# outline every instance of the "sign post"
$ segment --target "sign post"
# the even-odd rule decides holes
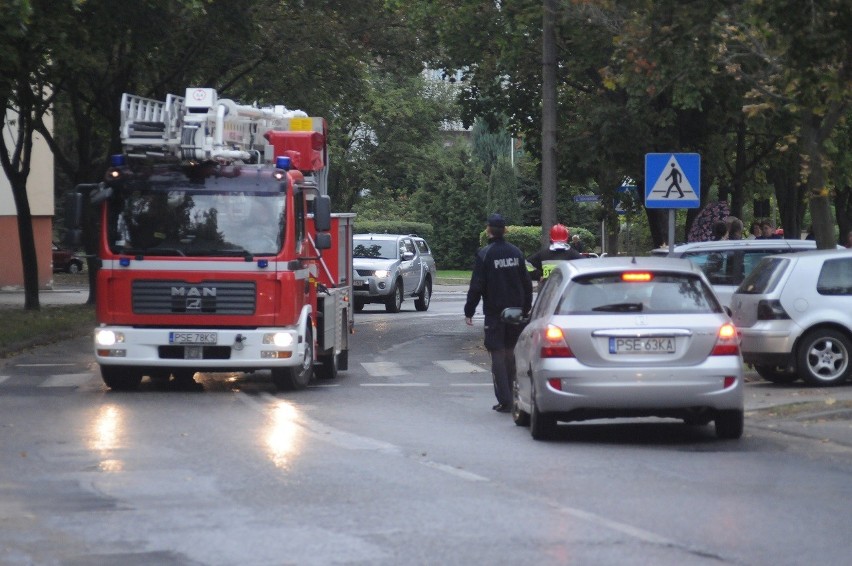
[[[646,208],[663,208],[669,210],[668,234],[669,254],[673,254],[675,242],[675,217],[676,209],[683,208],[698,208],[700,204],[700,155],[696,153],[648,153],[645,157],[645,202]]]

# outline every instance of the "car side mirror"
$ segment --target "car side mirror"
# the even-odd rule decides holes
[[[529,321],[529,317],[523,317],[523,310],[519,307],[510,307],[505,309],[501,312],[500,317],[501,321],[507,324],[516,325],[526,325]]]
[[[412,252],[404,252],[402,255],[402,259],[405,261],[409,261],[413,259],[416,255]]]

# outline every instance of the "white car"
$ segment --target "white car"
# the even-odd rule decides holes
[[[658,248],[652,251],[652,255],[685,258],[701,267],[723,304],[730,307],[731,295],[764,256],[776,254],[791,253],[816,249],[816,242],[812,240],[788,239],[754,239],[750,240],[724,240],[686,243],[676,246],[670,255],[668,248]]]
[[[705,425],[714,420],[717,437],[734,439],[742,436],[744,421],[743,366],[736,329],[699,268],[685,259],[644,257],[616,257],[587,261],[559,261],[543,286],[515,348],[516,376],[513,394],[513,419],[518,426],[529,426],[534,439],[547,439],[556,433],[558,421],[629,417],[660,417],[681,419],[689,425]],[[519,309],[506,309],[502,316],[505,321],[523,323]]]
[[[741,332],[743,358],[764,378],[775,383],[789,383],[800,378],[809,384],[823,386],[844,383],[852,373],[852,250],[822,250],[764,258],[734,293],[732,299],[733,320]]]

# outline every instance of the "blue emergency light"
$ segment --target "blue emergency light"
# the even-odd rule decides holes
[[[112,167],[123,167],[126,163],[126,159],[125,155],[121,154],[113,154],[110,159]]]
[[[283,170],[289,170],[291,166],[291,158],[288,156],[278,156],[276,159],[276,167]]]

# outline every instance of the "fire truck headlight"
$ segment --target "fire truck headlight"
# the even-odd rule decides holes
[[[124,343],[124,337],[123,333],[115,332],[111,330],[102,329],[95,332],[95,341],[98,346],[111,346],[117,343]]]
[[[389,271],[385,270],[376,270],[374,275],[378,278],[384,278],[388,277],[389,273]]]
[[[273,344],[279,347],[290,347],[293,343],[293,335],[288,332],[280,332],[276,333],[264,334],[263,339],[263,344]]]

